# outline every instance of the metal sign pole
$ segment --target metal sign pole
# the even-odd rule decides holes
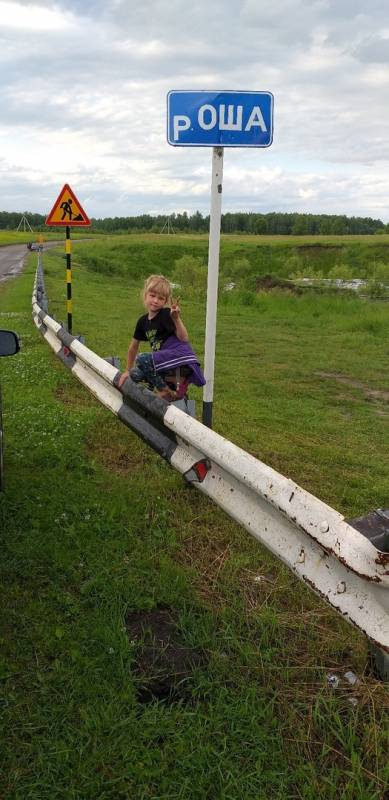
[[[223,167],[223,147],[214,147],[212,155],[212,175],[210,221],[208,267],[205,348],[204,373],[206,382],[203,392],[203,411],[202,420],[204,424],[211,428],[212,424],[215,353],[218,287],[219,264],[220,238]]]
[[[66,226],[66,240],[65,244],[66,260],[66,273],[67,295],[67,320],[68,332],[72,334],[72,284],[71,261],[71,247],[70,230],[70,226]]]

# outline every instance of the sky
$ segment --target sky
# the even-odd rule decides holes
[[[389,222],[389,20],[387,0],[259,0],[89,0],[0,0],[0,210],[48,213],[65,183],[69,183],[89,217],[209,212],[212,147],[172,147],[166,140],[166,97],[169,90],[235,91],[268,91],[274,95],[274,137],[269,148],[224,148],[223,211],[326,213],[373,217]]]

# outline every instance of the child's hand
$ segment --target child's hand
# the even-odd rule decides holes
[[[129,370],[126,370],[126,371],[122,373],[119,379],[118,386],[119,390],[120,389],[125,381],[129,376]]]
[[[171,316],[174,320],[178,319],[180,315],[180,309],[179,304],[180,298],[177,298],[177,300],[173,300],[170,312]]]

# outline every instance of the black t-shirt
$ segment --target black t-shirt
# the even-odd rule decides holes
[[[133,338],[139,341],[149,341],[152,351],[158,351],[169,336],[175,333],[175,325],[170,313],[170,308],[161,308],[158,312],[152,319],[148,319],[148,313],[139,318],[134,331]]]

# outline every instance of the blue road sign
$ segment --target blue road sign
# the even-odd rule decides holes
[[[174,90],[167,94],[167,135],[168,143],[175,146],[264,147],[271,145],[273,136],[273,95],[269,92],[233,91],[214,92]]]

